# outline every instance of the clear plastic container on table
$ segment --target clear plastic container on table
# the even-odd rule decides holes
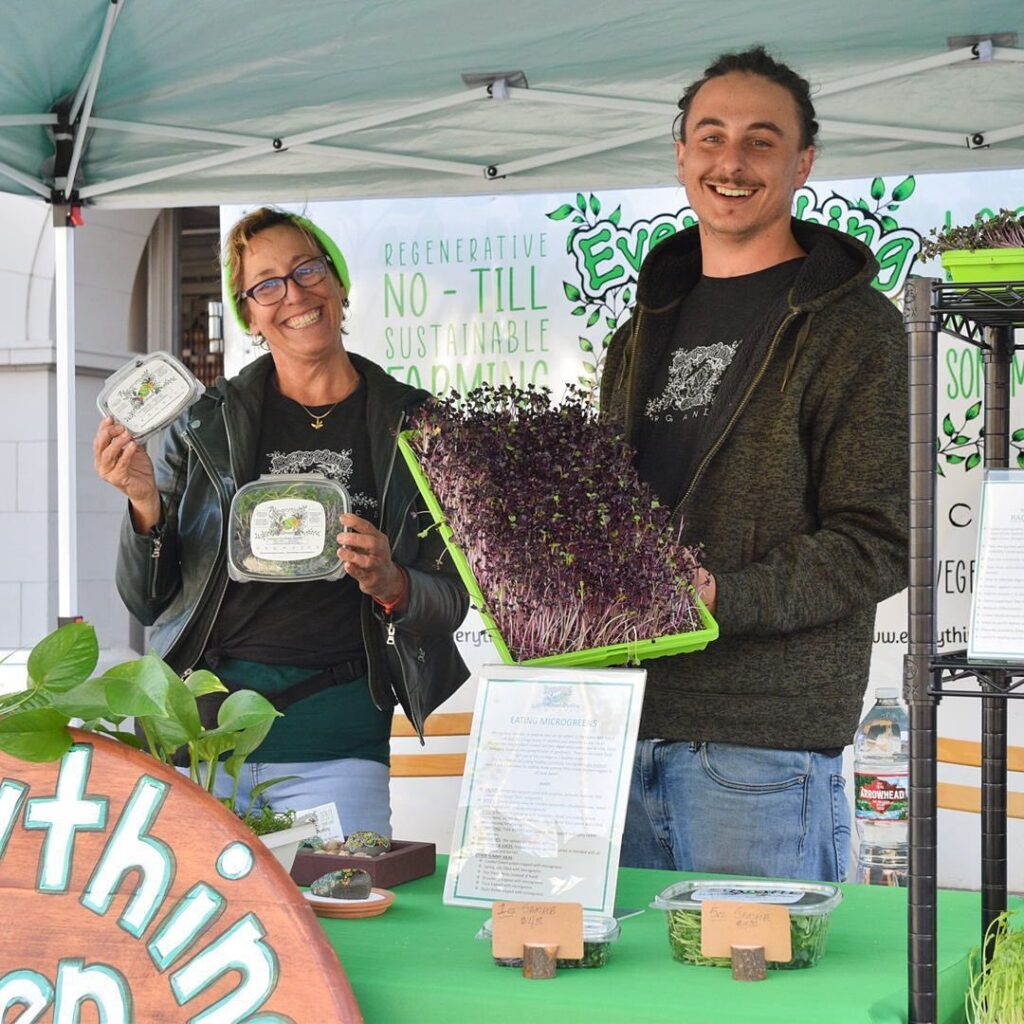
[[[619,939],[620,933],[620,924],[614,917],[596,914],[583,914],[583,956],[579,959],[557,958],[557,969],[598,968],[607,964],[610,954],[611,944]],[[494,957],[494,963],[499,966],[521,968],[523,964],[522,957]],[[492,942],[492,919],[488,917],[476,935],[477,939]]]
[[[351,500],[343,485],[320,474],[281,474],[263,476],[239,489],[231,502],[228,544],[228,574],[231,579],[242,582],[304,582],[336,579],[344,575],[344,566],[338,555],[337,533],[342,529],[337,517],[351,510]]]
[[[203,395],[204,387],[181,362],[168,352],[159,351],[132,360],[108,377],[97,399],[97,406],[103,416],[111,416],[128,430],[137,441],[143,440],[173,422],[181,412]]]
[[[792,957],[788,962],[768,961],[766,966],[771,969],[796,969],[814,966],[825,953],[832,911],[843,898],[838,886],[828,883],[790,881],[695,879],[675,883],[662,891],[651,904],[652,908],[666,911],[669,943],[673,957],[683,963],[710,966],[730,966],[729,957],[706,957],[701,952],[701,905],[704,900],[732,900],[785,905],[789,913],[792,949]]]

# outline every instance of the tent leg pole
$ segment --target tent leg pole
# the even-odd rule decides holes
[[[54,205],[56,361],[57,486],[58,506],[58,614],[60,621],[76,617],[78,604],[76,466],[76,430],[75,309],[74,280],[74,229],[68,222],[68,207]]]

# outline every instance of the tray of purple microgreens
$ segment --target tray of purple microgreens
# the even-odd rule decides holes
[[[718,636],[718,627],[694,588],[700,552],[681,543],[669,509],[659,503],[636,475],[632,450],[615,428],[598,416],[588,394],[572,386],[557,405],[546,388],[484,385],[460,397],[456,392],[418,408],[399,440],[400,449],[463,581],[503,661],[524,664],[608,666],[701,649]]]

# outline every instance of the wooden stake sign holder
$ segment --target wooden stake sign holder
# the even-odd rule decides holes
[[[41,1020],[59,1005],[62,1018],[174,1024],[200,1016],[208,1024],[239,1024],[242,1020],[271,1019],[286,1024],[361,1024],[363,1019],[347,978],[306,900],[273,856],[226,808],[176,771],[130,747],[73,729],[74,747],[58,762],[35,765],[0,753],[0,905],[9,927],[0,930],[0,1020],[16,1005],[29,1020]]]

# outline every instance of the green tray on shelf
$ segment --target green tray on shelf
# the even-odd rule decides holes
[[[602,667],[625,664],[658,657],[702,650],[720,634],[718,624],[699,597],[697,602],[704,628],[694,631],[539,657],[518,662],[511,654],[498,626],[486,610],[486,601],[465,555],[456,542],[443,510],[427,479],[409,442],[412,431],[405,431],[399,437],[399,449],[435,522],[455,566],[503,662],[507,664]]]

